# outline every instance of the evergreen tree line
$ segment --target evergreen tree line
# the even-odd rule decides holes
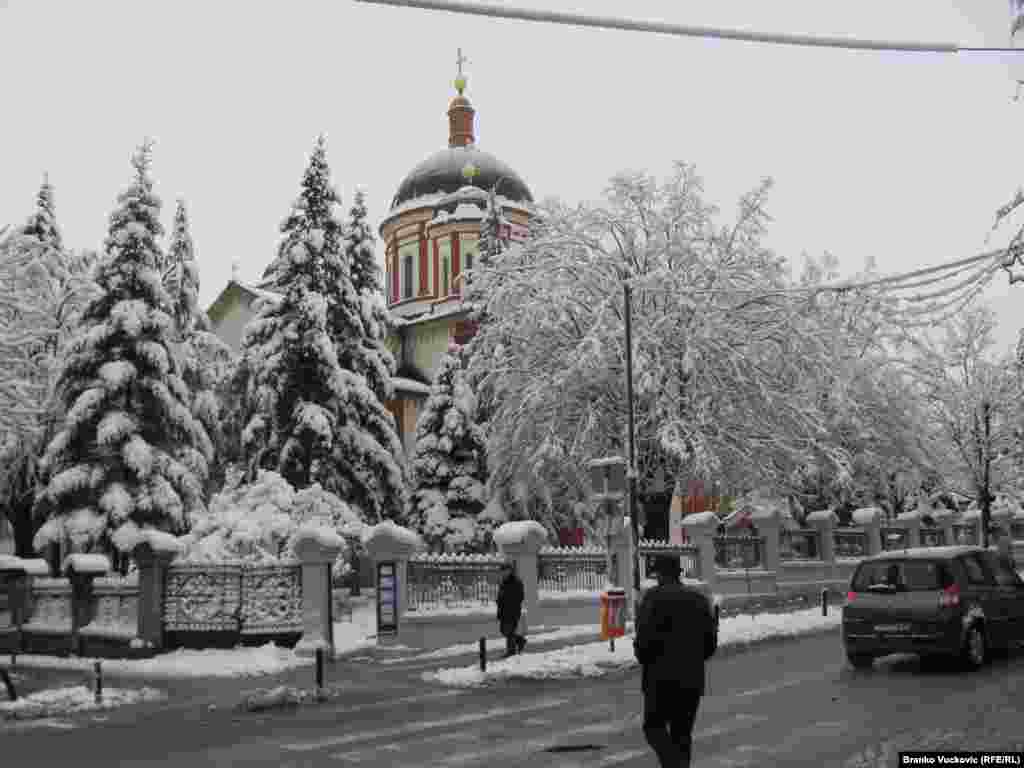
[[[67,552],[113,552],[116,530],[127,524],[183,536],[206,514],[209,500],[233,475],[251,483],[262,469],[277,472],[297,490],[317,485],[344,500],[367,524],[391,519],[463,547],[488,546],[491,526],[479,531],[466,522],[484,509],[485,442],[458,354],[445,360],[418,430],[420,444],[409,472],[395,421],[385,404],[394,394],[395,361],[385,345],[388,320],[364,195],[357,191],[346,221],[338,215],[340,198],[331,181],[324,137],[316,142],[263,284],[278,297],[261,300],[236,356],[214,335],[199,302],[199,271],[185,203],[179,200],[168,238],[160,222],[162,203],[153,188],[151,143],[145,143],[132,155],[133,179],[117,199],[100,253],[73,253],[65,247],[56,219],[52,186],[44,181],[29,222],[0,238],[0,354],[11,363],[0,376],[2,460],[0,499],[16,532],[17,553],[26,557],[59,543]]]

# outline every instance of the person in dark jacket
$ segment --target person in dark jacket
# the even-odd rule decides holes
[[[661,556],[655,564],[659,584],[645,594],[638,607],[634,645],[635,656],[642,666],[642,683],[644,698],[643,732],[663,768],[689,768],[691,762],[692,732],[701,697],[705,691],[705,663],[717,649],[717,622],[708,596],[680,583],[680,566],[678,557]]]
[[[502,580],[500,584],[497,599],[498,610],[497,615],[501,634],[506,638],[506,658],[522,651],[526,643],[525,637],[518,633],[518,628],[522,613],[522,606],[524,599],[524,586],[516,572],[514,561],[502,566]]]

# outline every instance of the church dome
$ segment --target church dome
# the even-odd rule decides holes
[[[532,194],[524,181],[512,168],[491,154],[481,150],[472,145],[449,147],[435,153],[413,168],[400,184],[391,204],[392,209],[423,195],[451,194],[466,186],[467,180],[463,172],[467,165],[471,165],[478,171],[473,179],[473,185],[487,191],[502,179],[498,194],[512,202],[533,203]]]

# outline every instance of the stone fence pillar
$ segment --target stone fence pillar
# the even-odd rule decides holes
[[[363,544],[374,564],[374,582],[376,586],[378,613],[378,628],[377,639],[378,645],[398,642],[402,622],[407,606],[407,594],[408,562],[413,553],[424,549],[424,542],[415,532],[397,525],[389,520],[371,527],[364,535]],[[392,591],[385,595],[379,582],[380,566],[387,564],[395,570],[390,576],[393,580]],[[393,622],[395,633],[382,634],[381,627]],[[393,604],[386,601],[386,597],[393,599]]]
[[[921,532],[922,522],[920,513],[917,509],[905,511],[899,514],[896,519],[897,526],[901,527],[907,532],[906,539],[906,547],[911,548],[922,547]]]
[[[780,562],[779,550],[781,517],[778,507],[774,505],[755,505],[751,511],[751,518],[756,529],[758,536],[764,540],[764,549],[762,555],[762,567],[767,571],[778,573]]]
[[[494,534],[494,540],[503,556],[513,561],[516,566],[516,571],[524,586],[524,632],[528,631],[530,616],[538,616],[539,600],[538,575],[538,553],[547,542],[547,533],[543,526],[535,521],[528,520],[506,523],[498,527]]]
[[[701,578],[708,586],[709,591],[713,593],[716,584],[715,544],[714,539],[718,526],[718,517],[712,512],[702,512],[685,516],[682,520],[682,526],[692,545],[697,547]]]
[[[935,527],[939,529],[943,532],[943,540],[946,546],[954,544],[953,523],[953,515],[951,511],[947,509],[940,509],[936,508],[930,513],[932,518],[935,522]]]
[[[866,555],[869,557],[880,554],[882,548],[881,531],[882,511],[876,507],[867,507],[854,510],[852,517],[855,524],[864,530],[866,538]]]
[[[138,638],[148,650],[161,651],[164,646],[163,623],[164,596],[167,571],[179,551],[178,543],[170,535],[142,539],[133,549],[132,555],[138,569],[139,587],[138,618]]]
[[[331,568],[344,548],[344,541],[333,528],[313,523],[303,523],[296,535],[293,549],[301,564],[301,576],[303,611],[303,634],[295,649],[297,655],[312,656],[322,647],[329,658],[334,658],[335,649],[333,632],[332,579]]]
[[[829,509],[811,512],[807,517],[807,523],[817,531],[819,542],[819,558],[828,566],[834,567],[835,561],[835,554],[834,531],[838,523],[838,519],[834,511]]]
[[[103,576],[110,572],[111,562],[105,555],[87,554],[74,554],[67,556],[61,568],[67,575],[72,589],[71,645],[75,653],[82,654],[80,630],[91,622],[95,615],[95,601],[93,589],[93,582],[96,577]]]
[[[0,653],[16,653],[21,649],[20,626],[25,620],[27,605],[27,577],[21,559],[13,556],[0,555]]]

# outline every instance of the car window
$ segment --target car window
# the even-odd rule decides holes
[[[851,586],[856,591],[937,591],[945,588],[954,582],[952,574],[946,563],[939,561],[917,560],[888,560],[863,563],[858,570]]]
[[[1001,586],[1017,586],[1020,582],[1018,576],[1010,566],[1000,558],[997,554],[989,552],[986,555],[985,561],[997,584]]]
[[[992,585],[994,580],[982,563],[978,556],[973,554],[962,557],[962,561],[967,577],[967,582],[971,585]]]

